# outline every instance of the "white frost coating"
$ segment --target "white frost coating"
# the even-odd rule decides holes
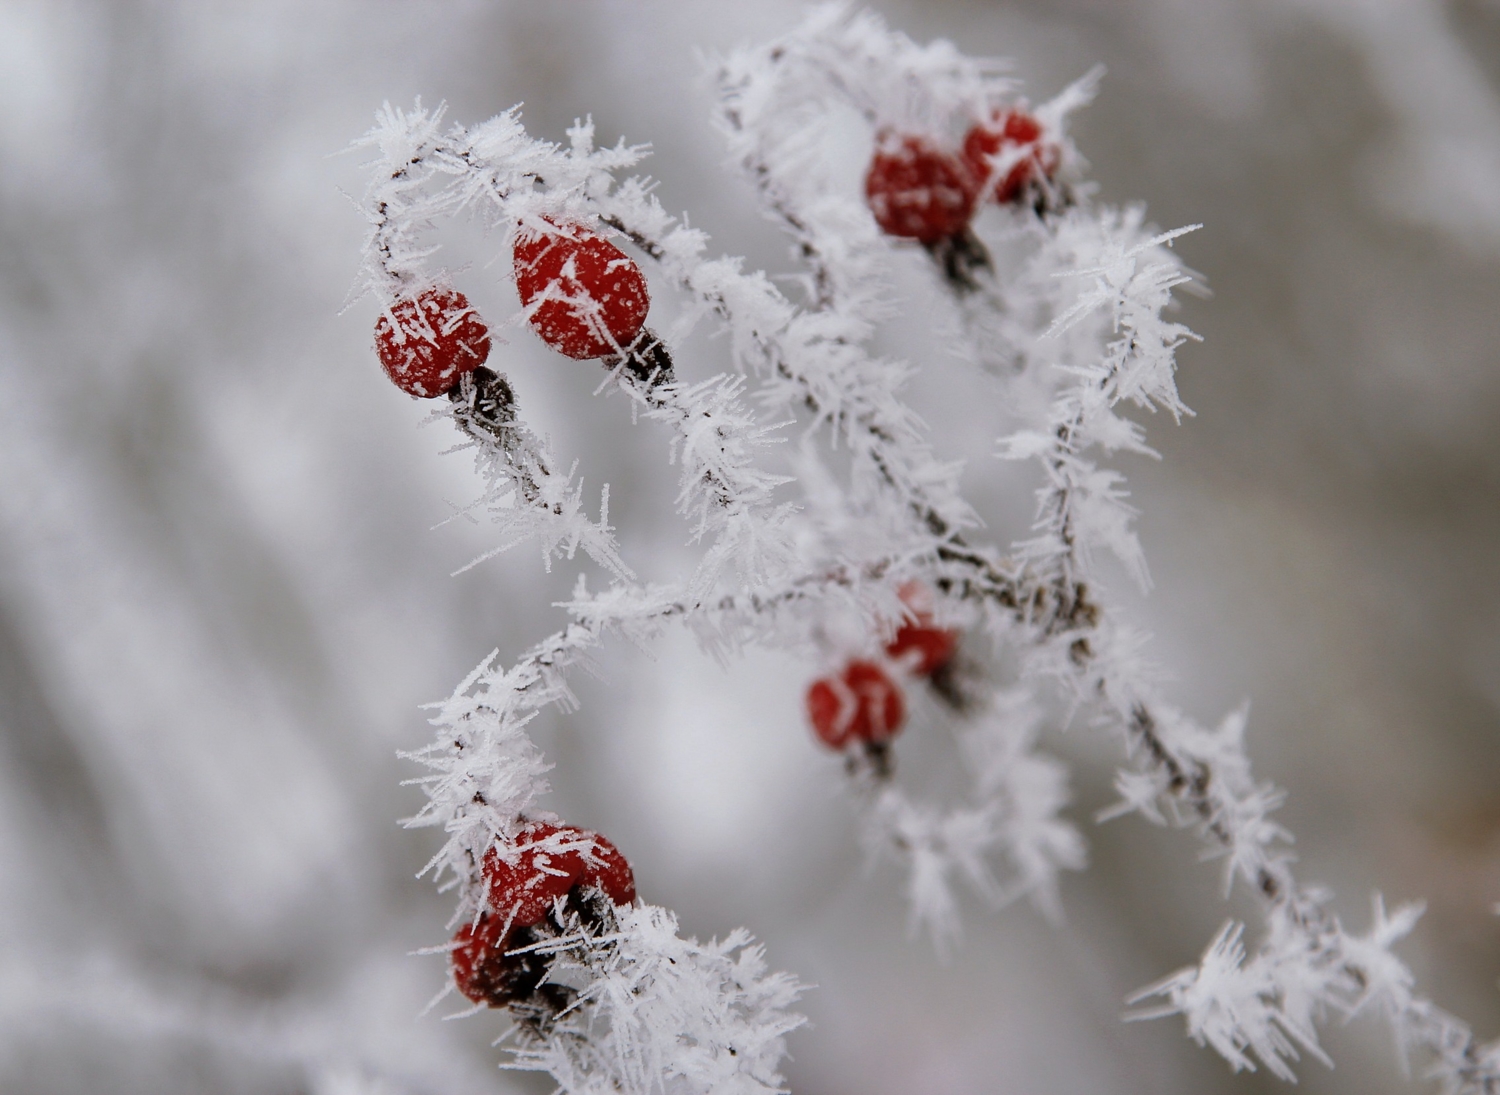
[[[1254,779],[1243,745],[1244,710],[1210,733],[1162,703],[1139,655],[1139,640],[1110,617],[1097,595],[1096,553],[1107,549],[1144,586],[1150,581],[1119,473],[1099,464],[1097,453],[1150,452],[1139,426],[1116,413],[1121,402],[1187,414],[1174,386],[1175,349],[1193,333],[1161,316],[1174,288],[1189,278],[1167,247],[1185,230],[1157,234],[1138,207],[1117,210],[1089,205],[1087,186],[1076,186],[1062,209],[1026,217],[1011,231],[1029,244],[1020,261],[967,293],[971,333],[995,338],[999,350],[974,354],[980,362],[1034,373],[1048,364],[1056,394],[1047,413],[1003,439],[999,455],[1042,464],[1036,534],[1003,559],[965,545],[957,528],[939,519],[897,471],[911,454],[904,435],[881,428],[894,418],[899,377],[878,393],[863,387],[864,407],[837,419],[851,448],[881,470],[866,484],[912,510],[932,535],[926,571],[948,596],[981,603],[984,623],[1022,649],[1027,679],[1057,678],[1104,723],[1120,731],[1137,765],[1120,774],[1121,811],[1199,829],[1212,854],[1225,857],[1227,885],[1239,877],[1262,895],[1268,924],[1264,942],[1246,961],[1239,928],[1225,929],[1198,965],[1147,991],[1168,997],[1156,1014],[1184,1013],[1192,1036],[1217,1048],[1237,1068],[1259,1061],[1287,1079],[1298,1047],[1320,1057],[1313,1024],[1328,1008],[1351,1011],[1377,1000],[1390,1019],[1399,1049],[1425,1050],[1447,1092],[1488,1092],[1500,1087],[1500,1044],[1479,1047],[1465,1024],[1412,993],[1412,974],[1388,949],[1416,920],[1413,906],[1388,919],[1379,903],[1369,935],[1349,936],[1326,906],[1327,895],[1298,886],[1283,845],[1291,835],[1269,818],[1284,793]],[[836,4],[817,9],[794,34],[763,48],[738,51],[720,64],[721,119],[732,153],[809,262],[811,297],[820,314],[852,331],[880,319],[883,286],[878,255],[887,247],[854,195],[835,196],[815,169],[807,129],[828,120],[830,103],[851,106],[872,122],[944,138],[1009,92],[986,68],[937,49],[922,51],[872,17]],[[959,855],[937,870],[935,825],[891,793],[876,819],[914,844],[916,908],[940,919],[950,902],[931,882],[960,867]],[[1063,180],[1080,162],[1061,130],[1062,117],[1092,94],[1087,79],[1035,112],[1061,144]],[[787,404],[806,397],[816,408],[846,406],[797,376],[784,376]]]
[[[547,948],[559,956],[552,968],[557,979],[583,974],[582,1006],[564,1016],[546,1042],[520,1045],[512,1067],[549,1072],[567,1092],[636,1095],[764,1095],[785,1090],[779,1068],[785,1053],[784,1036],[805,1022],[789,1009],[803,990],[789,975],[767,972],[762,951],[743,930],[707,944],[678,936],[676,916],[663,908],[641,905],[619,911],[618,931],[602,937],[570,936]]]
[[[363,286],[388,309],[396,299],[448,281],[444,273],[427,269],[436,249],[423,239],[436,220],[469,211],[512,239],[518,231],[545,232],[562,225],[608,231],[600,216],[660,225],[671,223],[642,181],[634,178],[617,187],[613,172],[636,165],[646,153],[641,147],[594,148],[592,124],[574,125],[568,149],[529,137],[515,108],[473,128],[442,127],[443,108],[428,112],[418,104],[411,112],[384,106],[373,129],[354,146],[378,150],[364,204],[369,225],[362,271]],[[732,381],[648,384],[625,373],[616,373],[617,383],[649,406],[651,416],[674,426],[683,485],[678,506],[694,522],[693,539],[708,537],[720,548],[707,556],[697,587],[711,589],[728,559],[765,568],[756,577],[772,577],[789,555],[776,538],[787,509],[769,497],[781,480],[749,465],[755,451],[773,439],[739,403],[739,389]],[[617,578],[630,579],[604,512],[596,523],[582,509],[581,489],[516,416],[496,432],[466,430],[488,489],[468,509],[486,509],[503,531],[496,553],[530,538],[541,539],[546,559],[582,550]],[[723,277],[701,254],[703,236],[681,228],[671,244],[679,265],[712,284]]]
[[[538,648],[509,671],[494,668],[495,652],[463,680],[446,701],[433,705],[438,712],[430,721],[438,730],[436,741],[406,756],[433,770],[434,774],[409,781],[422,787],[430,800],[418,814],[405,823],[410,827],[442,826],[450,837],[427,867],[439,882],[464,883],[466,895],[477,889],[479,865],[486,851],[498,841],[509,841],[517,835],[523,813],[532,809],[550,789],[544,775],[550,767],[524,729],[540,709],[550,703],[571,704],[572,697],[556,666],[592,644],[594,636],[582,629],[572,629]]]
[[[809,277],[820,313],[841,315],[861,326],[880,319],[886,311],[886,258],[893,244],[878,229],[860,193],[842,192],[832,184],[815,137],[853,110],[873,128],[925,134],[940,145],[953,143],[969,124],[1014,101],[1017,85],[998,61],[965,57],[943,40],[923,46],[890,29],[873,13],[854,13],[846,3],[819,6],[797,31],[767,45],[735,51],[718,61],[719,125],[727,138],[731,158],[756,183],[766,207],[782,219],[810,267]],[[979,273],[975,292],[956,303],[969,336],[961,352],[996,372],[1009,373],[1031,361],[1037,337],[1075,291],[1057,280],[1057,255],[1047,254],[1040,263],[1024,258],[1042,239],[1067,235],[1029,215],[1011,217],[1006,229],[1021,257],[1003,268]],[[1061,194],[1078,188],[1084,162],[1066,131],[1067,115],[1089,102],[1100,74],[1097,70],[1032,111],[1058,155],[1058,170],[1048,184]],[[1081,225],[1091,228],[1094,217],[1084,216]]]
[[[1123,401],[1148,409],[1163,408],[1177,417],[1189,412],[1178,396],[1175,383],[1175,348],[1195,336],[1188,328],[1161,318],[1173,288],[1190,280],[1164,247],[1191,227],[1142,239],[1143,210],[1135,207],[1118,216],[1108,211],[1100,216],[1099,250],[1092,266],[1064,273],[1090,277],[1093,284],[1053,324],[1050,333],[1064,333],[1100,311],[1112,321],[1102,356],[1092,362],[1062,365],[1070,379],[1055,400],[1045,425],[1011,434],[1000,443],[999,454],[1006,459],[1035,458],[1042,462],[1048,480],[1038,492],[1037,538],[1017,545],[1017,553],[1040,580],[1071,584],[1093,569],[1094,550],[1104,548],[1114,553],[1143,588],[1150,587],[1144,554],[1131,526],[1135,510],[1126,503],[1120,473],[1100,467],[1086,454],[1090,448],[1156,455],[1145,443],[1143,429],[1114,412]]]
[[[786,335],[762,338],[766,351],[750,362],[762,370],[764,399],[775,407],[811,409],[832,444],[849,450],[851,466],[848,484],[808,494],[809,516],[824,542],[811,556],[823,565],[856,560],[868,571],[922,579],[951,593],[967,586],[975,603],[993,595],[1013,604],[1019,591],[1017,563],[963,539],[979,522],[958,488],[963,465],[936,459],[922,425],[901,397],[914,370],[873,356],[863,347],[888,309],[890,240],[880,234],[860,194],[840,192],[817,161],[812,137],[841,108],[852,108],[872,124],[941,134],[987,114],[1015,92],[996,64],[966,59],[945,42],[924,47],[886,29],[877,17],[832,4],[816,10],[798,31],[768,45],[738,51],[719,61],[720,127],[729,140],[731,157],[753,180],[767,209],[781,220],[809,265],[810,310],[786,326]],[[1055,915],[1057,872],[1083,866],[1082,838],[1057,813],[1068,800],[1062,768],[1030,750],[1031,737],[1019,735],[1027,745],[1010,754],[1023,776],[1002,781],[987,775],[973,801],[946,807],[918,805],[893,785],[862,795],[868,817],[867,843],[888,849],[909,866],[913,916],[943,942],[956,933],[956,901],[948,882],[963,877],[984,897],[1002,902],[1024,893]],[[1013,310],[1012,326],[1033,325],[1027,337],[1031,344],[1078,295],[1080,285],[1098,262],[1099,218],[1066,217],[1057,253],[1042,253],[1024,265],[1020,278],[1032,298]],[[1047,121],[1059,135],[1064,115],[1087,97],[1076,87],[1051,106]],[[996,852],[1011,861],[1014,880],[996,884],[985,859]],[[902,610],[888,603],[866,607],[868,618],[890,620]],[[1068,332],[1099,330],[1087,308]],[[980,699],[969,716],[979,723],[996,718]],[[1006,637],[1014,628],[1009,613],[990,621]],[[1078,159],[1062,137],[1069,170]],[[804,460],[804,483],[820,478]],[[1045,240],[1046,233],[1028,222],[1027,232]]]
[[[721,656],[754,641],[817,652],[826,664],[882,658],[897,626],[914,618],[896,591],[913,580],[934,594],[932,626],[964,631],[961,655],[930,682],[971,778],[961,802],[925,802],[894,777],[888,751],[846,755],[868,846],[905,863],[913,921],[948,947],[957,933],[960,879],[997,906],[1023,896],[1056,917],[1061,872],[1084,867],[1083,838],[1061,812],[1069,801],[1065,767],[1035,747],[1057,693],[1123,741],[1130,763],[1115,779],[1121,802],[1100,818],[1138,813],[1154,824],[1195,828],[1225,873],[1260,897],[1264,940],[1247,948],[1244,924],[1227,924],[1197,963],[1140,992],[1163,1002],[1136,1017],[1183,1014],[1189,1034],[1240,1069],[1262,1067],[1287,1080],[1300,1054],[1325,1060],[1315,1026],[1329,1013],[1384,1012],[1402,1049],[1426,1052],[1446,1093],[1500,1089],[1500,1046],[1477,1046],[1466,1025],[1415,994],[1413,975],[1390,948],[1415,925],[1419,908],[1376,909],[1367,934],[1346,933],[1323,892],[1300,885],[1291,872],[1290,834],[1271,818],[1285,793],[1254,777],[1244,746],[1248,707],[1209,730],[1163,701],[1135,635],[1102,598],[1098,558],[1109,552],[1143,588],[1150,580],[1122,475],[1103,461],[1116,452],[1154,455],[1125,407],[1186,415],[1175,385],[1176,349],[1196,335],[1164,315],[1189,276],[1172,249],[1183,230],[1158,232],[1139,208],[1095,205],[1065,119],[1094,93],[1095,74],[1031,111],[1058,154],[1058,170],[1027,199],[975,224],[961,262],[930,246],[932,276],[956,307],[957,352],[992,372],[1011,417],[997,455],[1040,470],[1034,533],[1005,551],[971,541],[980,520],[960,491],[962,465],[939,458],[903,394],[918,370],[870,351],[875,329],[892,310],[892,265],[910,245],[881,235],[860,194],[819,162],[819,136],[840,116],[954,145],[967,127],[1016,102],[1016,88],[995,63],[967,60],[946,42],[922,46],[837,3],[816,9],[795,33],[719,61],[719,125],[769,213],[781,222],[807,266],[802,307],[734,258],[707,258],[707,237],[664,212],[641,178],[615,176],[641,161],[641,147],[594,148],[592,127],[575,124],[566,149],[529,138],[514,109],[476,128],[440,128],[441,112],[385,110],[364,143],[381,151],[370,193],[365,283],[385,304],[435,282],[422,229],[439,217],[475,211],[504,234],[566,221],[620,237],[657,266],[688,304],[681,330],[705,316],[723,325],[740,376],[693,381],[618,368],[610,378],[643,417],[667,424],[680,473],[678,507],[703,552],[695,572],[662,587],[637,584],[618,554],[606,516],[586,518],[572,471],[561,477],[514,410],[486,433],[452,412],[474,442],[505,543],[537,537],[549,559],[582,548],[613,576],[609,588],[590,593],[582,577],[565,609],[573,621],[506,670],[487,660],[435,712],[436,740],[418,754],[430,803],[411,823],[443,827],[448,838],[429,868],[460,893],[454,925],[483,910],[478,863],[539,813],[547,766],[525,729],[542,705],[573,703],[564,674],[611,632],[644,644],[678,620]],[[565,1091],[775,1091],[796,985],[765,969],[743,935],[705,946],[679,937],[667,911],[636,905],[600,934],[580,924],[546,946],[554,975],[579,994],[554,1025],[518,1034],[516,1065],[550,1071]],[[787,477],[762,465],[774,431],[745,409],[753,401],[778,421],[810,422],[793,460],[803,506],[780,499]]]
[[[969,801],[943,807],[912,800],[896,781],[864,782],[859,789],[866,818],[865,841],[872,854],[893,850],[908,862],[912,931],[929,930],[941,953],[955,946],[959,932],[958,899],[952,884],[961,878],[992,906],[1001,907],[1025,896],[1054,923],[1062,917],[1058,885],[1061,870],[1080,870],[1086,865],[1086,847],[1077,829],[1058,815],[1069,802],[1066,767],[1034,749],[1044,715],[1026,691],[1004,690],[978,700],[960,734],[959,746],[974,779]],[[1004,861],[1004,873],[997,879],[993,861]]]
[[[1242,940],[1243,924],[1226,924],[1208,948],[1199,967],[1180,972],[1132,997],[1132,1002],[1153,995],[1167,995],[1171,1005],[1158,1010],[1138,1012],[1133,1019],[1181,1013],[1187,1021],[1188,1033],[1201,1045],[1208,1044],[1226,1058],[1235,1070],[1255,1070],[1257,1059],[1283,1081],[1296,1079],[1287,1061],[1298,1059],[1297,1045],[1331,1065],[1318,1046],[1313,1029],[1267,1003],[1267,997],[1275,993],[1276,977],[1270,963],[1258,957],[1247,964]]]
[[[577,929],[546,948],[556,955],[548,979],[577,984],[579,1000],[544,1033],[517,1034],[512,1067],[549,1071],[566,1092],[697,1093],[782,1091],[779,1069],[785,1050],[783,1036],[804,1022],[790,1007],[802,989],[790,975],[766,972],[762,952],[742,930],[707,946],[678,936],[675,916],[654,906],[617,907],[618,929],[600,938]],[[493,654],[436,707],[437,740],[411,756],[435,771],[421,780],[430,801],[408,826],[441,825],[450,836],[428,867],[447,888],[458,887],[461,899],[450,926],[474,919],[484,902],[479,866],[490,847],[509,851],[519,839],[524,817],[542,817],[536,801],[549,790],[544,777],[549,767],[524,729],[546,703],[574,704],[562,673],[601,639],[600,629],[577,623],[528,652],[511,670],[496,669]],[[659,606],[658,615],[670,615],[670,606]]]

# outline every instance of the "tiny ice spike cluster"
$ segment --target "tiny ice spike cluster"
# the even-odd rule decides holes
[[[565,624],[508,667],[489,657],[432,708],[433,742],[414,753],[428,802],[408,824],[441,828],[446,838],[427,869],[458,896],[446,952],[453,986],[476,1006],[505,1007],[514,1021],[513,1065],[549,1071],[563,1092],[750,1092],[781,1090],[780,1066],[800,989],[739,932],[708,945],[680,937],[672,913],[639,900],[626,858],[608,841],[545,812],[548,765],[526,728],[545,706],[575,707],[567,674],[611,634],[642,643],[680,623],[721,656],[756,643],[797,651],[826,669],[803,687],[812,734],[836,752],[869,845],[906,866],[913,920],[943,948],[954,944],[961,881],[995,907],[1022,897],[1055,916],[1062,872],[1084,867],[1084,839],[1067,817],[1066,770],[1036,747],[1042,730],[1078,711],[1123,747],[1115,815],[1191,829],[1258,902],[1264,930],[1252,947],[1243,924],[1229,922],[1195,963],[1140,992],[1138,1017],[1177,1015],[1236,1069],[1264,1068],[1288,1080],[1301,1053],[1325,1060],[1316,1025],[1330,1013],[1383,1012],[1402,1053],[1422,1053],[1445,1093],[1500,1091],[1500,1045],[1479,1046],[1465,1024],[1416,994],[1411,973],[1390,948],[1414,926],[1419,909],[1375,910],[1363,935],[1345,929],[1324,891],[1299,883],[1274,813],[1284,794],[1254,776],[1244,748],[1246,709],[1205,727],[1165,701],[1100,581],[1099,556],[1111,552],[1142,587],[1150,582],[1120,473],[1103,463],[1112,453],[1152,453],[1126,406],[1188,414],[1175,389],[1175,351],[1194,334],[1164,315],[1188,275],[1171,248],[1188,229],[1157,231],[1139,207],[1096,203],[1066,122],[1095,93],[1096,74],[1031,107],[995,63],[963,57],[949,42],[918,43],[838,3],[816,9],[786,38],[716,59],[716,120],[731,153],[806,268],[799,301],[734,258],[710,258],[706,236],[665,212],[635,168],[642,146],[595,147],[592,124],[574,124],[566,148],[528,136],[515,108],[477,126],[445,125],[442,110],[384,108],[361,145],[374,150],[363,280],[382,307],[374,341],[388,375],[458,428],[487,487],[472,505],[499,525],[498,550],[533,540],[547,565],[583,550],[609,581],[593,591],[580,573]],[[478,218],[511,253],[519,309],[504,325],[527,326],[562,359],[597,359],[636,417],[663,427],[679,476],[678,508],[700,553],[693,571],[662,585],[637,581],[609,526],[607,488],[593,519],[572,474],[527,427],[507,378],[488,363],[491,332],[433,259],[432,224],[463,213]],[[995,455],[1037,481],[1033,535],[1000,549],[975,538],[981,521],[959,491],[961,465],[939,458],[904,396],[915,369],[870,350],[902,267],[927,273],[929,294],[916,307],[954,357],[988,373],[1004,429]],[[896,746],[941,726],[950,731],[971,784],[957,801],[924,801],[901,781]],[[679,375],[674,350],[704,321],[727,331],[732,373]],[[857,125],[867,150],[861,189],[823,135]],[[476,274],[465,288],[501,315],[503,298]],[[800,423],[803,445],[772,448],[790,422]],[[668,338],[645,326],[652,307],[669,312]]]

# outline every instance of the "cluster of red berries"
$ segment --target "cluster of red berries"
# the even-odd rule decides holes
[[[545,343],[569,357],[579,359],[617,356],[632,347],[641,335],[650,303],[646,282],[637,264],[611,243],[581,226],[552,224],[555,231],[522,234],[516,241],[513,254],[516,283],[522,304],[529,310],[529,323]],[[490,351],[489,330],[463,294],[448,287],[432,287],[398,301],[376,321],[376,352],[391,381],[411,395],[430,399],[451,391],[464,375],[483,365]]]
[[[451,966],[455,984],[470,1001],[501,1007],[530,1000],[544,987],[547,958],[532,951],[515,952],[560,931],[559,909],[570,909],[583,917],[597,917],[598,902],[605,900],[612,906],[632,903],[636,895],[632,870],[622,854],[604,836],[577,828],[533,821],[521,835],[518,853],[511,862],[492,848],[481,863],[488,910],[459,930],[452,943]]]
[[[1052,178],[1061,163],[1060,147],[1045,140],[1042,126],[1034,117],[1020,110],[1002,110],[968,130],[959,152],[946,151],[927,137],[884,130],[878,135],[876,151],[865,178],[866,199],[880,227],[885,233],[931,245],[965,231],[980,200],[988,198],[1004,205],[1023,198],[1030,184]],[[1002,174],[996,165],[1001,162],[1011,164]]]
[[[898,734],[906,716],[903,690],[882,665],[866,660],[851,660],[838,675],[816,679],[809,688],[805,699],[809,720],[818,739],[830,748],[839,751],[852,744],[882,746]],[[913,617],[901,625],[884,652],[894,666],[910,676],[931,677],[950,663],[958,642],[958,631],[933,626],[930,591],[919,583],[907,583],[898,593]]]

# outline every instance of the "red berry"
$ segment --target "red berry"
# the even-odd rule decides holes
[[[855,705],[854,699],[838,678],[819,678],[809,687],[806,697],[808,716],[817,737],[831,749],[840,750],[847,744],[850,738]]]
[[[535,823],[520,836],[520,850],[514,863],[508,861],[492,848],[484,858],[483,873],[488,886],[488,904],[498,917],[519,928],[543,921],[554,902],[580,882],[601,888],[615,904],[626,904],[635,899],[634,878],[628,863],[611,842],[599,835],[573,827]]]
[[[529,322],[545,343],[569,357],[583,359],[612,356],[632,345],[643,327],[650,306],[646,280],[635,262],[606,240],[576,225],[551,233],[519,235],[514,246],[514,270],[521,303],[531,310]]]
[[[468,999],[500,1008],[535,991],[545,972],[534,956],[506,954],[527,939],[515,941],[518,931],[545,922],[555,901],[579,884],[599,887],[617,906],[635,900],[634,877],[627,861],[606,837],[573,827],[536,822],[522,832],[515,863],[508,862],[493,848],[485,855],[482,868],[490,911],[481,914],[476,922],[467,923],[455,934],[450,963],[455,984]]]
[[[877,148],[865,178],[865,190],[868,203],[881,229],[890,235],[932,243],[961,232],[972,218],[978,190],[975,179],[963,160],[936,147],[924,137],[884,131],[877,137]]]
[[[503,917],[484,913],[476,923],[465,924],[456,934],[450,956],[450,964],[455,985],[465,997],[476,1003],[487,1003],[493,1006],[503,1006],[510,997],[510,983],[514,975],[513,964],[505,960],[505,944],[508,934]]]
[[[464,375],[485,362],[491,347],[488,329],[464,295],[454,289],[434,287],[394,302],[389,311],[378,318],[375,326],[376,352],[391,381],[407,393],[427,399],[444,394]]]
[[[855,661],[848,664],[838,678],[822,678],[814,682],[807,694],[808,713],[816,735],[830,748],[841,749],[853,740],[877,743],[888,741],[898,733],[905,718],[905,703],[901,690],[879,666],[869,662]]]
[[[585,881],[599,886],[615,905],[630,904],[636,899],[636,892],[633,873],[627,860],[609,840],[601,835],[595,833],[596,857],[601,861],[599,865],[590,867],[585,876]]]
[[[953,630],[903,624],[886,650],[890,657],[905,664],[912,673],[919,676],[931,675],[949,661],[957,645],[957,635]]]
[[[886,648],[888,656],[901,663],[912,673],[919,676],[930,676],[950,660],[958,642],[958,631],[934,627],[931,609],[932,597],[930,590],[918,582],[908,582],[897,593],[915,617],[915,622],[904,622]]]
[[[852,732],[855,737],[868,742],[877,743],[889,740],[899,732],[905,717],[905,703],[901,690],[879,666],[869,662],[855,661],[846,668],[842,678],[847,687],[858,697],[858,709],[852,725]]]
[[[1029,183],[1044,178],[1051,178],[1060,164],[1060,150],[1055,144],[1042,142],[1043,130],[1037,119],[1021,111],[996,111],[989,122],[976,125],[964,136],[963,157],[972,175],[983,183],[993,180],[993,185],[986,187],[995,201],[1002,203],[1014,201]],[[1002,177],[998,177],[997,159],[1011,164]]]

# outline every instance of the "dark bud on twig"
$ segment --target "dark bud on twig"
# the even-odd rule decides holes
[[[982,288],[977,276],[981,271],[991,272],[993,268],[989,251],[971,228],[966,226],[961,231],[922,244],[942,269],[946,279],[955,291],[961,294],[974,293]]]
[[[961,715],[978,708],[979,700],[972,690],[973,679],[976,674],[976,667],[959,654],[949,658],[933,670],[928,679],[930,687],[935,695],[954,712]]]
[[[479,366],[462,377],[446,394],[455,405],[455,413],[461,427],[473,436],[480,431],[505,448],[504,432],[515,420],[514,394],[506,378],[484,366]]]
[[[895,757],[889,741],[863,741],[846,754],[846,767],[850,776],[855,777],[865,774],[877,782],[887,782],[895,777]]]
[[[642,328],[638,336],[624,354],[624,369],[649,389],[660,384],[669,383],[675,379],[672,359],[662,340],[648,328]],[[604,358],[604,365],[612,370],[621,364],[621,356]]]

